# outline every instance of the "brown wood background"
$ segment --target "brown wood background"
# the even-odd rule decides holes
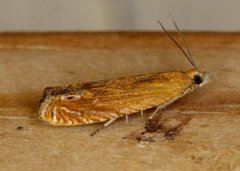
[[[131,170],[240,170],[240,78],[240,33],[186,33],[185,37],[200,68],[212,72],[214,76],[212,82],[181,99],[164,110],[163,114],[176,117],[189,116],[190,120],[173,140],[167,140],[161,132],[153,135],[155,142],[138,142],[135,137],[143,128],[150,112],[145,112],[144,118],[137,114],[130,117],[128,124],[124,119],[120,119],[94,137],[88,135],[101,125],[97,124],[75,127],[53,127],[43,124],[38,118],[38,102],[45,86],[65,85],[79,81],[92,81],[144,73],[174,70],[188,70],[191,66],[177,48],[162,33],[152,32],[136,32],[132,33],[124,32],[100,33],[6,33],[0,34],[0,76],[1,80],[0,87],[0,168],[6,170]]]

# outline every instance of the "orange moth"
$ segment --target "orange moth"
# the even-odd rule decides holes
[[[42,98],[40,101],[40,109],[39,113],[40,119],[49,124],[55,126],[70,126],[90,124],[104,122],[104,128],[120,117],[127,117],[128,115],[143,111],[155,107],[156,109],[150,117],[150,119],[160,110],[171,104],[175,101],[196,89],[206,84],[211,79],[211,74],[207,72],[199,70],[194,61],[191,55],[191,53],[174,20],[172,20],[186,49],[184,51],[165,29],[160,21],[158,21],[167,36],[176,44],[192,65],[194,67],[188,71],[175,71],[138,75],[102,81],[72,84],[68,86],[49,87],[45,88]]]

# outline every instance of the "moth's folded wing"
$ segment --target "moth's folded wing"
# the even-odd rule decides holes
[[[103,81],[94,82],[85,84],[80,92],[81,99],[72,99],[63,101],[61,97],[55,98],[49,108],[52,114],[52,118],[51,119],[55,121],[56,125],[77,125],[94,123],[106,121],[110,119],[130,114],[151,108],[165,103],[174,98],[176,99],[179,97],[193,85],[191,78],[182,72],[165,72],[167,73],[149,74],[141,75]]]

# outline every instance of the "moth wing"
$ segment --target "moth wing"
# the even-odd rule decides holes
[[[52,97],[53,98],[48,106],[48,110],[44,113],[49,116],[44,118],[54,125],[77,125],[103,122],[115,118],[120,117],[158,106],[164,105],[181,97],[194,86],[192,80],[185,72],[167,72],[165,73],[149,74],[127,77],[103,81],[73,85],[71,87],[74,91],[57,95]]]

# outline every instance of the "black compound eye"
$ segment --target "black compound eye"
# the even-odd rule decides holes
[[[198,75],[194,75],[193,79],[196,85],[197,84],[198,85],[202,83],[203,82],[202,78]]]

